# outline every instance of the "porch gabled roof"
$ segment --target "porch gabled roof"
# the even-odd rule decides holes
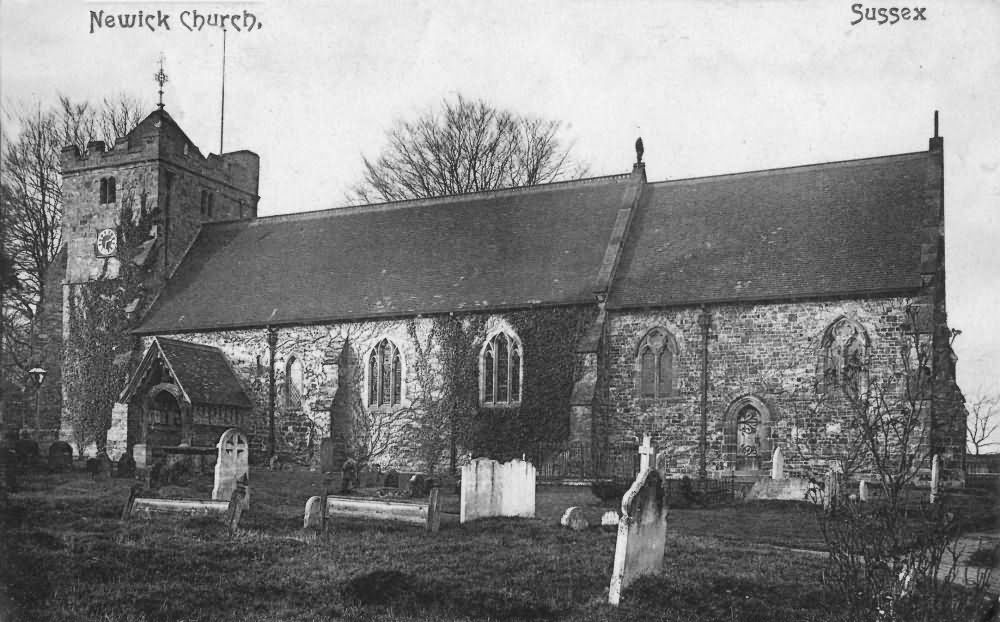
[[[140,364],[130,377],[118,400],[124,403],[132,401],[146,382],[148,374],[157,360],[162,361],[182,393],[183,399],[191,404],[227,405],[251,409],[252,403],[224,354],[219,348],[160,337],[156,337],[147,349]]]

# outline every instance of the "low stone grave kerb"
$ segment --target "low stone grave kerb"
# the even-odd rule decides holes
[[[412,502],[340,495],[326,495],[325,500],[325,512],[323,506],[324,497],[318,496],[311,497],[306,504],[304,519],[304,527],[325,530],[323,517],[390,521],[411,524],[423,525],[427,531],[436,532],[440,529],[441,518],[440,495],[439,487],[431,488],[426,502]]]

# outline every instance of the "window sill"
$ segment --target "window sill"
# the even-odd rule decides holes
[[[681,396],[673,395],[675,396],[657,397],[648,397],[638,396],[641,405],[667,405],[684,403],[690,401],[690,397],[686,396]]]
[[[522,402],[518,402],[500,403],[481,403],[480,405],[482,408],[495,410],[511,410],[519,408]]]

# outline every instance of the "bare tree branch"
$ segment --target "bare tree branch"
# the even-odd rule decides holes
[[[546,183],[569,177],[583,177],[587,167],[571,162],[568,148],[559,137],[561,122],[526,117],[495,108],[480,100],[470,101],[459,95],[454,99],[443,101],[441,109],[429,111],[412,121],[400,120],[386,133],[387,144],[377,158],[362,157],[364,171],[362,181],[355,186],[347,199],[361,203],[422,198],[492,190],[502,188]]]

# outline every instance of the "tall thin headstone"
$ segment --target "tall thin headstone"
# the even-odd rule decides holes
[[[641,459],[647,466],[641,470],[636,479],[622,500],[622,513],[618,523],[618,532],[613,569],[609,590],[609,603],[616,606],[620,603],[622,591],[640,576],[658,573],[662,568],[665,545],[667,508],[662,479],[657,471],[648,467],[648,457],[653,453],[647,435],[640,450]]]
[[[782,452],[780,446],[775,448],[772,458],[771,479],[774,480],[784,480],[784,461]]]
[[[933,505],[936,501],[939,491],[940,463],[939,455],[935,454],[932,460],[930,491],[930,496],[929,500]]]
[[[858,497],[861,502],[868,502],[870,497],[869,496],[869,492],[868,485],[866,480],[861,480],[859,484],[859,490]]]

